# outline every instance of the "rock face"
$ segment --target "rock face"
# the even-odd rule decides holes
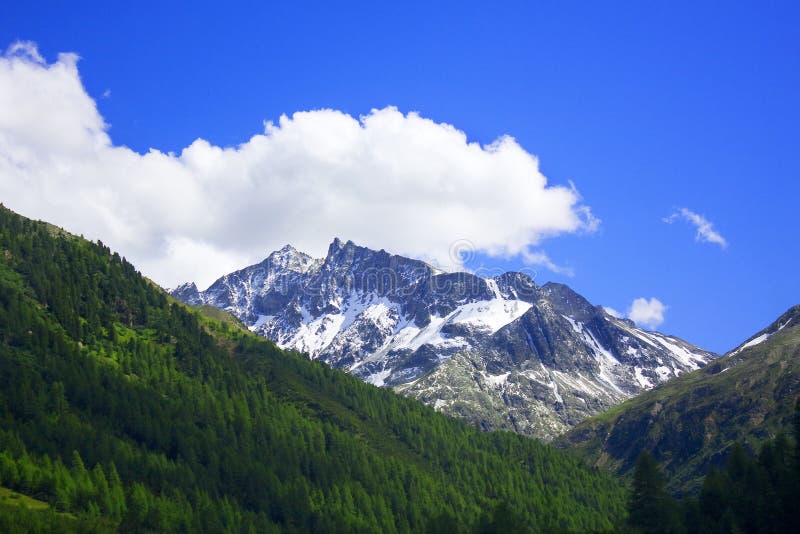
[[[714,355],[673,337],[637,328],[632,322],[612,316],[563,285],[550,283],[538,287],[529,276],[513,272],[487,279],[466,272],[444,273],[420,261],[362,247],[335,239],[324,259],[315,259],[287,245],[260,263],[225,276],[200,293],[194,284],[182,285],[171,293],[188,304],[209,304],[232,312],[253,330],[285,348],[294,349],[348,371],[374,385],[390,387],[434,406],[438,410],[467,419],[487,429],[504,428],[550,440],[583,419],[670,378],[705,365]]]

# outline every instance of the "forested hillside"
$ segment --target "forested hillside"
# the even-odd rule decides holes
[[[132,265],[100,243],[94,244],[0,208],[0,489],[13,490],[47,504],[47,509],[3,503],[0,507],[0,527],[4,530],[228,532],[310,531],[321,532],[394,532],[498,530],[608,530],[624,519],[624,488],[607,474],[587,468],[571,456],[511,433],[484,433],[435,413],[432,409],[275,347],[231,322],[210,318],[173,301],[138,273]]]
[[[705,477],[697,497],[687,497],[677,500],[666,491],[666,479],[656,462],[646,450],[638,457],[633,478],[633,489],[629,504],[628,526],[630,531],[652,534],[721,534],[742,532],[780,534],[800,531],[800,517],[797,513],[797,506],[800,495],[800,443],[796,438],[800,430],[800,404],[795,416],[794,440],[781,432],[775,439],[764,442],[757,456],[750,454],[739,444],[734,444],[723,468],[713,467]]]
[[[795,306],[739,348],[702,369],[675,379],[583,422],[556,441],[557,445],[578,451],[592,463],[625,476],[632,471],[641,451],[648,449],[663,468],[669,482],[669,489],[677,493],[696,494],[708,469],[723,465],[736,442],[755,454],[763,443],[783,433],[791,434],[795,404],[800,398],[800,306]]]

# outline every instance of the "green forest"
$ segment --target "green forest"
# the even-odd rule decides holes
[[[792,440],[780,433],[775,439],[765,442],[757,455],[749,454],[741,444],[734,444],[723,467],[713,467],[705,477],[698,496],[675,499],[665,489],[667,482],[658,464],[647,451],[640,454],[635,468],[629,505],[628,527],[631,532],[674,534],[774,533],[800,532],[800,516],[797,512],[800,505],[800,440]],[[800,435],[800,403],[795,414],[795,436]]]
[[[569,454],[507,432],[486,433],[436,413],[432,408],[370,385],[300,355],[282,351],[228,319],[223,321],[175,302],[108,247],[72,236],[46,223],[34,222],[0,207],[0,489],[10,497],[0,499],[0,532],[116,532],[333,532],[612,531],[625,520],[627,493],[624,484]],[[20,499],[42,504],[27,507]]]

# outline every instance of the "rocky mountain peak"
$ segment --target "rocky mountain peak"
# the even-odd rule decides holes
[[[420,270],[423,274],[430,274],[435,270],[421,261],[391,254],[382,249],[374,250],[367,247],[357,245],[351,240],[344,242],[336,237],[329,246],[327,255],[324,260],[324,264],[335,270],[360,270],[380,268],[398,270],[412,268]]]
[[[202,304],[201,296],[199,290],[194,282],[186,282],[169,291],[173,296],[184,303],[195,306]]]
[[[285,269],[300,273],[304,273],[319,265],[320,261],[315,259],[309,255],[299,251],[291,245],[288,244],[278,250],[273,252],[264,260],[263,264],[280,269]]]
[[[506,298],[522,300],[528,302],[533,302],[539,297],[539,288],[528,274],[517,272],[508,272],[492,278],[495,282],[500,293]]]
[[[556,311],[577,320],[586,321],[595,316],[597,312],[594,305],[573,290],[568,286],[558,283],[549,282],[542,286],[540,291],[541,297],[549,301]]]
[[[325,265],[348,268],[352,266],[357,267],[361,264],[369,265],[377,258],[389,255],[384,251],[375,251],[371,249],[357,245],[351,240],[344,242],[337,237],[333,241],[329,246],[327,255],[324,261]]]
[[[186,302],[211,304],[230,311],[252,329],[283,347],[300,351],[379,386],[390,386],[448,413],[457,414],[489,428],[507,428],[547,439],[586,417],[669,378],[704,365],[713,355],[673,337],[643,330],[609,315],[564,284],[548,283],[540,287],[525,273],[510,272],[487,278],[466,272],[444,273],[421,261],[335,239],[324,259],[315,259],[287,245],[262,262],[222,277],[203,293],[184,285],[172,294]]]
[[[339,237],[335,237],[329,246],[327,256],[325,257],[330,258],[334,256],[343,249],[345,248],[345,243]],[[352,241],[348,241],[352,246],[354,245]]]

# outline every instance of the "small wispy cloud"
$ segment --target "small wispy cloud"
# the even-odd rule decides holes
[[[657,299],[653,297],[649,299],[639,297],[635,299],[632,303],[628,311],[628,318],[633,321],[638,325],[653,329],[655,329],[664,322],[664,314],[667,310],[667,306]]]
[[[554,273],[564,275],[570,277],[574,277],[574,272],[572,268],[558,265],[553,262],[545,252],[540,250],[536,251],[525,249],[520,254],[523,261],[526,265],[534,265],[544,267]]]
[[[16,41],[8,47],[5,53],[5,57],[20,57],[31,61],[38,64],[45,64],[45,59],[41,56],[35,43],[31,41]]]
[[[714,243],[725,249],[728,245],[727,240],[717,231],[713,227],[713,223],[701,215],[692,211],[687,208],[680,208],[668,217],[664,218],[663,222],[670,224],[677,220],[685,220],[696,227],[695,241]]]

